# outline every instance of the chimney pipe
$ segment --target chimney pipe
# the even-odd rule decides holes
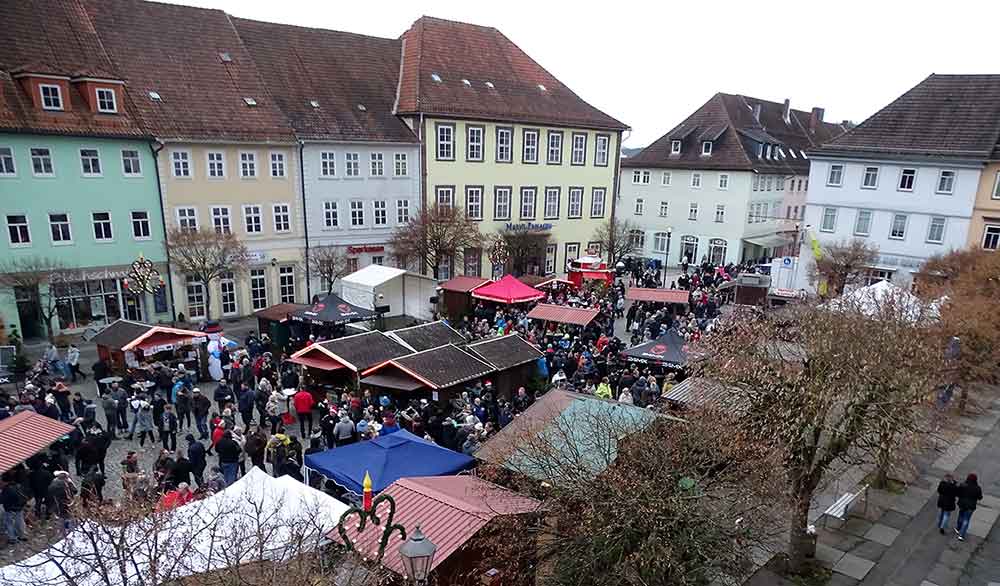
[[[784,100],[783,119],[786,124],[790,124],[790,99],[786,99]]]
[[[823,121],[825,111],[823,108],[813,107],[811,111],[810,120],[810,132],[815,133],[817,127],[819,123]]]
[[[753,114],[755,121],[759,123],[760,121],[761,107],[761,103],[760,105],[759,103],[754,106],[753,110]]]

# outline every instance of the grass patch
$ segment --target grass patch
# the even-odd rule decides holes
[[[881,490],[895,494],[903,494],[906,489],[906,483],[895,479],[889,478],[885,487],[878,487],[875,482],[877,476],[877,472],[872,472],[864,477],[862,484],[869,484],[871,488]]]
[[[797,586],[825,586],[832,577],[832,570],[814,561],[809,563],[803,572],[796,574],[788,573],[787,579]]]

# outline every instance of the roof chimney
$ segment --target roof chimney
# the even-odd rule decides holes
[[[761,108],[761,104],[757,103],[759,104],[755,104],[753,110],[753,114],[755,121],[759,123],[760,121]]]
[[[783,119],[786,125],[790,124],[790,100],[786,98],[784,101],[783,115]]]
[[[819,123],[823,121],[825,110],[822,108],[815,107],[811,109],[810,121],[809,126],[810,132],[815,133]]]

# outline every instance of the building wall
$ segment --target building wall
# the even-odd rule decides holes
[[[246,266],[233,268],[236,302],[235,311],[223,312],[220,282],[212,282],[210,292],[211,318],[242,316],[282,301],[279,277],[282,270],[290,270],[294,280],[294,294],[284,298],[301,304],[307,301],[302,256],[304,235],[297,145],[168,143],[158,155],[167,223],[171,229],[179,225],[179,208],[194,208],[199,228],[213,227],[212,208],[228,208],[231,230],[246,244],[250,259]],[[193,314],[186,279],[174,269],[172,276],[175,289],[176,311],[191,319],[201,319],[197,310]],[[241,178],[241,153],[256,153],[256,178]],[[248,232],[244,205],[260,206],[260,232]],[[224,177],[209,177],[208,154],[223,153]],[[285,157],[285,177],[271,177],[270,153],[283,153]],[[189,177],[177,176],[174,170],[174,152],[188,153]],[[288,231],[276,229],[274,205],[288,205]],[[256,272],[261,272],[266,294],[255,303],[251,296],[251,277],[257,277]]]
[[[573,259],[573,247],[578,245],[578,256],[585,254],[598,226],[611,217],[620,137],[618,132],[473,121],[425,118],[422,134],[426,171],[425,197],[428,202],[435,201],[439,187],[454,187],[456,205],[466,205],[466,187],[481,187],[483,191],[483,218],[479,227],[485,235],[495,234],[510,225],[528,228],[527,224],[549,225],[549,244],[556,244],[556,256],[550,267],[557,273],[565,273],[568,252]],[[455,161],[438,160],[436,156],[436,129],[442,124],[455,126]],[[466,161],[467,129],[470,125],[483,127],[485,140],[483,162]],[[513,129],[512,163],[498,163],[496,159],[497,126]],[[524,129],[536,129],[540,131],[538,163],[523,163]],[[548,131],[563,132],[562,164],[545,163]],[[495,213],[495,191],[497,187],[511,187],[511,211],[509,219],[498,219]],[[534,217],[523,217],[520,213],[521,187],[537,187]],[[572,136],[575,132],[586,136],[586,157],[583,165],[571,165]],[[545,189],[550,187],[559,188],[559,214],[547,218],[544,212]],[[582,213],[580,218],[569,218],[569,191],[571,187],[583,187]],[[607,166],[595,166],[596,138],[598,134],[608,136]],[[604,190],[604,210],[598,217],[592,217],[592,201],[595,188]],[[490,276],[492,268],[484,250],[480,258],[481,275]],[[456,258],[456,273],[463,273],[462,261]]]
[[[417,213],[421,204],[420,191],[420,156],[418,144],[308,143],[303,150],[303,165],[305,181],[305,200],[309,245],[346,247],[350,258],[356,259],[359,269],[379,260],[383,264],[393,264],[387,246],[393,232],[400,224],[400,202],[405,202],[410,218]],[[362,226],[352,226],[351,201],[363,202],[364,217]],[[386,203],[386,222],[384,226],[375,225],[375,201]],[[358,154],[359,173],[355,176],[347,176],[347,154]],[[372,173],[372,153],[382,154],[382,176]],[[406,156],[405,174],[397,174],[396,157],[399,153]],[[325,290],[325,285],[312,275],[310,285],[312,293]],[[336,226],[332,225],[335,217],[326,213],[328,204],[336,205]],[[332,153],[333,169],[329,167],[330,154],[324,167],[324,153]]]
[[[1000,180],[1000,163],[995,162],[986,165],[982,173],[977,192],[967,240],[967,244],[971,247],[988,247],[992,249],[1000,248],[1000,197],[997,197]]]
[[[2,202],[4,230],[0,259],[37,257],[51,259],[74,271],[67,273],[68,280],[107,281],[109,291],[113,282],[121,300],[121,280],[127,273],[130,264],[141,254],[158,264],[165,274],[162,221],[154,160],[148,143],[140,140],[116,140],[44,135],[0,134],[0,148],[11,148],[15,159],[15,175],[0,175],[0,198]],[[23,215],[27,218],[31,242],[27,245],[12,244],[8,226],[8,216]],[[8,330],[15,324],[23,335],[27,324],[20,324],[11,291],[2,293],[0,312]],[[34,174],[30,151],[33,147],[50,149],[53,174],[42,176]],[[66,214],[69,223],[70,241],[55,242],[49,222],[50,214]],[[100,175],[84,176],[79,149],[95,149],[99,152]],[[109,214],[112,238],[97,240],[92,216],[95,212]],[[136,237],[133,233],[131,212],[146,212],[149,236]],[[122,150],[136,151],[140,173],[126,176],[123,170]],[[88,320],[82,310],[80,318],[54,324],[54,331],[77,330]],[[153,304],[147,301],[147,308],[154,314],[142,316],[148,320],[167,319],[168,311],[155,313]],[[93,309],[97,312],[103,302],[93,301]]]

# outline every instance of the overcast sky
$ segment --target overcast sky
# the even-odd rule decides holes
[[[719,91],[747,95],[779,102],[789,97],[793,107],[808,111],[813,105],[825,108],[827,121],[853,120],[858,123],[931,73],[999,73],[997,23],[1000,19],[1000,3],[995,0],[904,1],[893,0],[784,1],[733,1],[723,0],[624,2],[558,2],[550,0],[444,0],[368,1],[245,0],[185,0],[179,3],[224,9],[234,16],[396,38],[421,14],[496,27],[584,99],[632,127],[624,146],[642,147],[659,137]]]

